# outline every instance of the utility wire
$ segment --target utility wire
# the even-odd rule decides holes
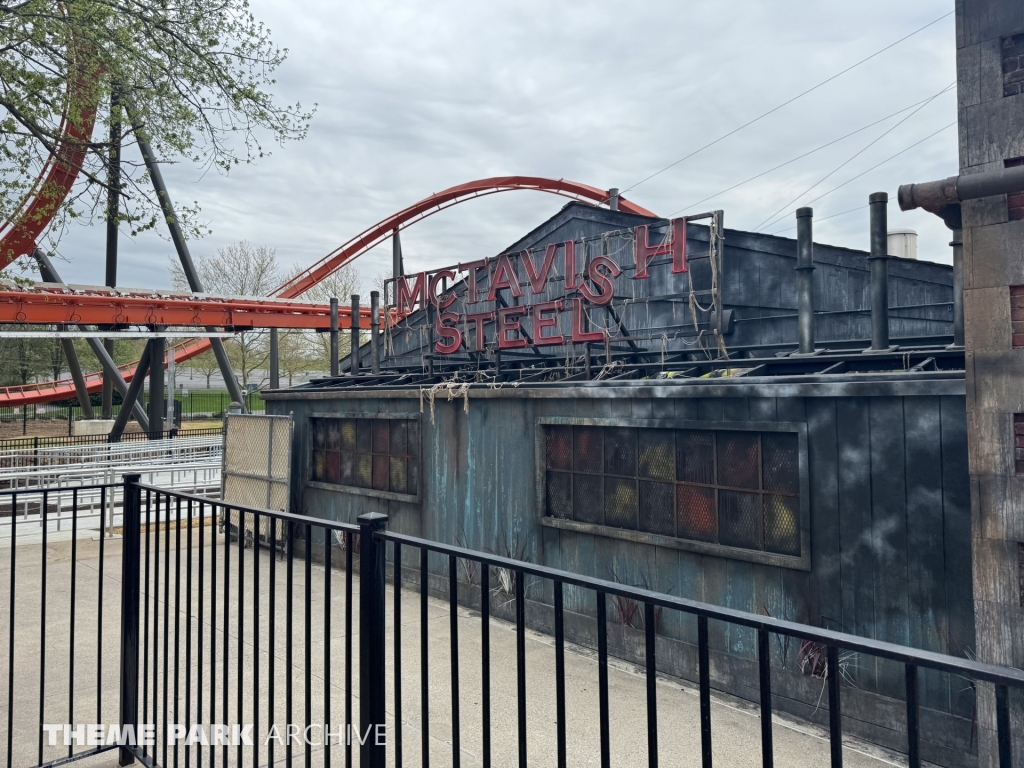
[[[807,205],[818,201],[859,178],[865,175],[925,142],[956,125],[958,121],[954,121],[898,152],[839,185],[808,202]],[[819,219],[817,221],[822,221],[859,210],[868,206],[861,206],[861,207],[830,216]],[[796,228],[791,226],[789,229],[781,230],[770,234],[778,234]]]
[[[951,11],[934,20],[834,75],[731,131],[725,134],[645,178],[624,189],[620,194],[624,194],[720,142],[816,90],[872,59],[878,56],[946,18],[955,12]]]
[[[955,81],[917,107],[908,115],[867,144],[842,163],[772,214],[755,228],[754,232],[761,231],[764,227],[773,225],[784,211],[814,189],[880,141],[914,116],[930,103],[943,94],[956,87]]]
[[[877,120],[818,147],[802,154],[734,185],[694,202],[686,205],[671,214],[669,219],[700,204],[731,191],[822,150],[886,121],[911,109],[928,102],[932,97],[923,100],[910,105],[887,116]]]
[[[832,215],[814,219],[815,224],[824,221],[859,211],[867,209],[870,205],[862,205],[855,208],[851,209]],[[778,230],[765,234],[774,235],[779,235],[796,229],[795,225],[782,230]]]

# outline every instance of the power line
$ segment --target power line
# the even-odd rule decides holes
[[[885,164],[954,126],[957,125],[957,121],[953,121],[942,128],[927,136],[853,177],[806,203],[808,206],[813,203],[818,201]],[[858,210],[868,206],[863,206],[852,210],[819,219],[821,221]],[[780,232],[788,231],[794,227],[784,230]],[[790,212],[794,214],[795,210]]]
[[[862,205],[855,208],[844,211],[840,213],[814,219],[815,224],[824,221],[866,209],[870,206],[868,205]],[[796,225],[783,229],[768,233],[770,235],[779,235],[796,229]]]
[[[842,163],[771,215],[756,227],[754,231],[761,231],[764,227],[773,225],[782,212],[829,178],[910,119],[938,97],[954,88],[956,84],[955,81],[927,100],[908,115],[867,144]]]
[[[735,189],[809,156],[890,119],[911,109],[927,102],[933,97],[923,100],[910,105],[887,116],[877,120],[807,152],[736,184],[692,203],[686,205],[671,214],[670,218],[682,212]]]
[[[642,184],[711,147],[801,98],[822,87],[830,82],[925,30],[954,13],[950,11],[925,25],[821,82],[711,142],[705,145],[623,190],[621,194],[631,191]]]

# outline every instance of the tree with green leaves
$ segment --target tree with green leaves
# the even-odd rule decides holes
[[[142,162],[128,152],[122,161],[121,204],[116,212],[108,211],[106,201],[113,145],[132,145],[141,131],[161,161],[181,159],[223,172],[266,155],[268,143],[304,138],[312,112],[297,104],[282,104],[273,96],[274,75],[288,53],[274,44],[269,30],[252,15],[247,0],[27,0],[0,5],[0,134],[0,221],[10,220],[23,206],[26,198],[38,193],[36,177],[59,147],[84,152],[78,183],[58,210],[48,235],[54,242],[71,219],[115,216],[135,233],[155,226],[164,218]],[[196,207],[177,203],[177,213],[186,233],[200,234]],[[77,137],[67,138],[67,125]]]
[[[259,246],[244,241],[219,249],[215,255],[198,254],[194,259],[195,267],[207,293],[231,296],[267,296],[282,283],[275,249]],[[266,369],[269,357],[269,330],[257,328],[240,332],[225,342],[225,347],[244,389],[255,371]],[[175,288],[188,290],[188,281],[179,262],[172,257],[169,264]]]

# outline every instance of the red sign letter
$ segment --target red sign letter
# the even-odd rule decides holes
[[[477,271],[487,265],[485,260],[479,260],[467,263],[458,265],[459,271],[468,271],[467,282],[467,304],[474,304],[478,302],[477,289]]]
[[[521,259],[524,264],[531,284],[532,292],[536,294],[544,293],[549,273],[552,267],[557,248],[557,244],[549,244],[546,248],[542,265],[539,271],[536,268],[532,258],[528,250],[521,251]]]
[[[565,290],[569,290],[577,288],[576,275],[575,245],[573,240],[564,242],[564,284]]]
[[[449,343],[436,342],[434,347],[437,352],[441,354],[452,354],[458,351],[462,343],[462,335],[460,331],[454,324],[458,322],[459,318],[459,314],[452,312],[440,312],[436,318],[435,329],[438,335],[443,339],[450,339]],[[446,325],[446,323],[451,323],[454,325]]]
[[[408,314],[418,307],[423,308],[426,304],[426,288],[427,280],[425,271],[416,275],[414,287],[411,291],[406,276],[402,275],[396,278],[396,306],[399,314]]]
[[[437,286],[441,279],[446,278],[453,280],[456,276],[455,272],[448,269],[440,271],[431,277],[429,283],[429,289],[430,299],[438,308],[443,310],[452,304],[456,299],[455,294],[450,294],[443,299],[437,296],[436,290]]]
[[[496,267],[491,282],[488,294],[488,301],[494,301],[498,290],[506,288],[511,290],[513,297],[522,297],[522,290],[519,284],[518,276],[513,264],[506,254],[502,254],[498,258]]]
[[[648,225],[640,225],[635,228],[635,260],[636,268],[634,279],[648,278],[648,262],[656,256],[671,252],[673,259],[672,273],[678,273],[687,272],[686,257],[686,218],[671,220],[670,227],[673,236],[668,242],[653,246],[648,244]]]
[[[558,317],[544,317],[542,313],[549,311],[561,311],[563,303],[559,300],[535,304],[532,308],[532,327],[534,343],[538,346],[545,345],[559,345],[564,343],[564,336],[560,334],[553,336],[544,336],[543,328],[558,326]]]
[[[580,284],[579,289],[582,296],[588,301],[597,305],[604,305],[610,303],[614,294],[614,285],[611,278],[606,274],[598,270],[598,267],[604,267],[612,277],[618,277],[621,273],[621,269],[611,258],[602,255],[594,258],[587,269],[590,279],[602,290],[595,295],[584,282]]]
[[[494,320],[494,311],[488,311],[486,312],[466,314],[467,322],[473,323],[475,327],[475,340],[474,351],[480,352],[485,351],[485,343],[484,323],[489,322]]]
[[[582,329],[582,299],[575,297],[572,301],[572,342],[579,342],[604,341],[604,331],[592,332],[584,332]]]
[[[497,327],[498,345],[500,349],[518,348],[527,346],[526,338],[507,338],[507,332],[521,332],[520,322],[516,320],[509,320],[509,318],[527,314],[527,308],[522,306],[514,306],[498,310],[497,317]]]

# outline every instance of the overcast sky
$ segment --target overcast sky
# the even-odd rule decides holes
[[[244,239],[276,249],[284,265],[310,264],[365,228],[431,193],[465,181],[504,174],[538,175],[624,189],[952,10],[952,0],[891,0],[690,1],[520,0],[344,3],[328,0],[253,0],[254,11],[291,55],[277,77],[281,99],[318,105],[307,140],[276,148],[272,157],[224,176],[181,165],[164,169],[174,199],[199,203],[212,234],[190,246],[198,254]],[[955,82],[954,20],[953,15],[738,133],[624,194],[662,217],[933,96]],[[787,214],[769,233],[794,226],[791,211],[956,121],[955,89],[938,96],[838,171],[838,167],[909,115],[911,109],[690,210],[724,207],[727,227],[753,231],[780,208]],[[560,209],[565,199],[534,192],[511,192],[472,201],[436,215],[402,234],[408,268],[419,269],[492,255]],[[899,183],[945,177],[958,171],[955,125],[812,204],[819,219],[865,205],[871,191],[890,192],[890,227],[918,230],[920,258],[950,263],[949,233],[934,216],[900,213],[894,199]],[[120,241],[120,285],[167,287],[171,242],[149,233]],[[62,243],[66,280],[96,285],[103,280],[104,228],[75,227]],[[866,249],[867,208],[816,223],[816,241]],[[367,283],[390,266],[389,246],[360,258],[358,268]]]

